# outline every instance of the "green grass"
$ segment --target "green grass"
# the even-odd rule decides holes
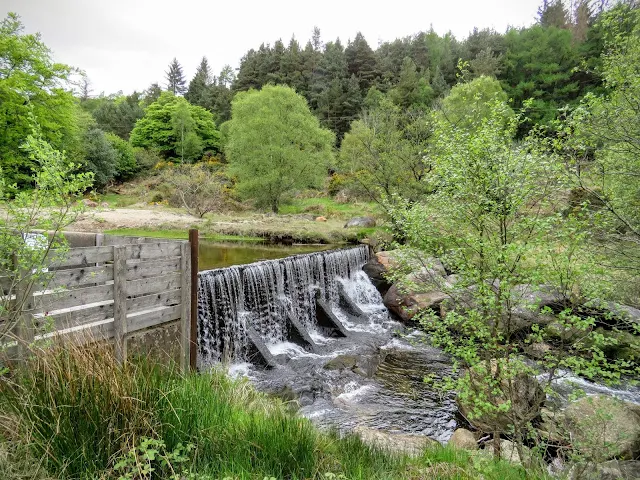
[[[104,234],[122,236],[147,237],[154,238],[177,239],[188,239],[188,230],[182,229],[178,230],[164,229],[151,229],[129,228],[122,228],[118,229],[104,230]],[[264,238],[253,236],[243,236],[209,233],[201,234],[201,238],[212,241],[231,241],[254,242],[263,242]]]
[[[66,345],[45,350],[34,350],[33,360],[0,382],[0,407],[3,412],[0,435],[0,452],[11,450],[11,456],[0,455],[0,472],[9,472],[4,478],[21,478],[37,464],[42,465],[38,478],[75,479],[116,479],[120,474],[114,466],[124,458],[131,459],[146,437],[166,442],[159,455],[182,450],[184,459],[172,465],[178,469],[187,468],[197,480],[274,478],[284,480],[323,479],[329,473],[355,480],[464,479],[479,478],[480,473],[487,479],[525,479],[524,469],[503,463],[477,462],[467,453],[436,445],[415,458],[389,452],[366,444],[357,437],[319,431],[307,420],[295,415],[289,405],[256,392],[246,381],[233,381],[220,372],[183,375],[171,368],[155,364],[149,359],[122,366],[117,363],[108,347],[81,348]],[[169,467],[160,464],[156,456],[151,462],[156,470],[153,475],[133,478],[169,479]],[[529,479],[542,478],[529,471]],[[194,449],[185,452],[184,445],[192,445]]]
[[[111,207],[115,207],[124,208],[140,202],[140,198],[133,195],[126,195],[114,193],[107,193],[99,196],[99,202],[104,202],[108,203]]]
[[[315,198],[294,199],[289,203],[282,206],[280,210],[280,214],[315,214],[323,216],[333,216],[345,219],[358,216],[365,216],[370,215],[375,216],[380,214],[378,205],[372,202],[354,202],[342,203],[336,202],[332,197],[313,197]]]

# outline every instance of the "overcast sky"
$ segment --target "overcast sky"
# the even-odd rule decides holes
[[[92,84],[93,94],[143,90],[154,81],[164,84],[164,73],[173,57],[177,57],[183,67],[188,82],[203,55],[207,57],[215,75],[226,63],[238,68],[241,57],[250,49],[281,38],[286,44],[293,34],[303,46],[310,37],[314,25],[320,28],[323,42],[340,37],[344,44],[360,30],[374,50],[380,42],[414,34],[431,26],[440,34],[450,31],[462,40],[475,26],[503,31],[509,26],[526,26],[532,24],[541,0],[328,0],[311,2],[288,0],[254,1],[172,0],[0,0],[0,13],[3,19],[10,10],[21,16],[27,32],[41,32],[43,40],[53,51],[55,60],[85,70]]]

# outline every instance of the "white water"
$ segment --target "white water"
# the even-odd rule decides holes
[[[362,280],[362,267],[369,259],[368,247],[362,246],[349,249],[316,253],[203,272],[199,276],[199,293],[198,326],[199,348],[198,362],[200,366],[208,366],[220,362],[243,362],[247,360],[248,346],[248,329],[252,329],[268,344],[275,345],[288,341],[289,318],[295,319],[322,344],[330,343],[328,339],[318,337],[316,319],[316,295],[333,305],[339,301],[337,282],[341,279],[360,296],[371,295],[368,278],[365,287],[356,287]]]

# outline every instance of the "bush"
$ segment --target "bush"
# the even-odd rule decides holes
[[[223,173],[214,171],[205,164],[185,165],[163,168],[161,173],[163,182],[170,188],[170,205],[185,208],[189,214],[202,218],[207,213],[219,210],[225,205],[227,196],[227,185],[228,181]]]
[[[130,144],[130,143],[111,133],[107,133],[106,137],[109,142],[116,153],[116,163],[115,180],[122,181],[131,179],[139,170],[134,149]]]

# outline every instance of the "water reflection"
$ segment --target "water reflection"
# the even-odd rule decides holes
[[[199,245],[199,269],[202,271],[216,268],[220,268],[251,263],[264,260],[278,259],[293,255],[309,253],[335,248],[335,246],[329,245],[278,245],[255,242],[217,242],[200,240]]]

